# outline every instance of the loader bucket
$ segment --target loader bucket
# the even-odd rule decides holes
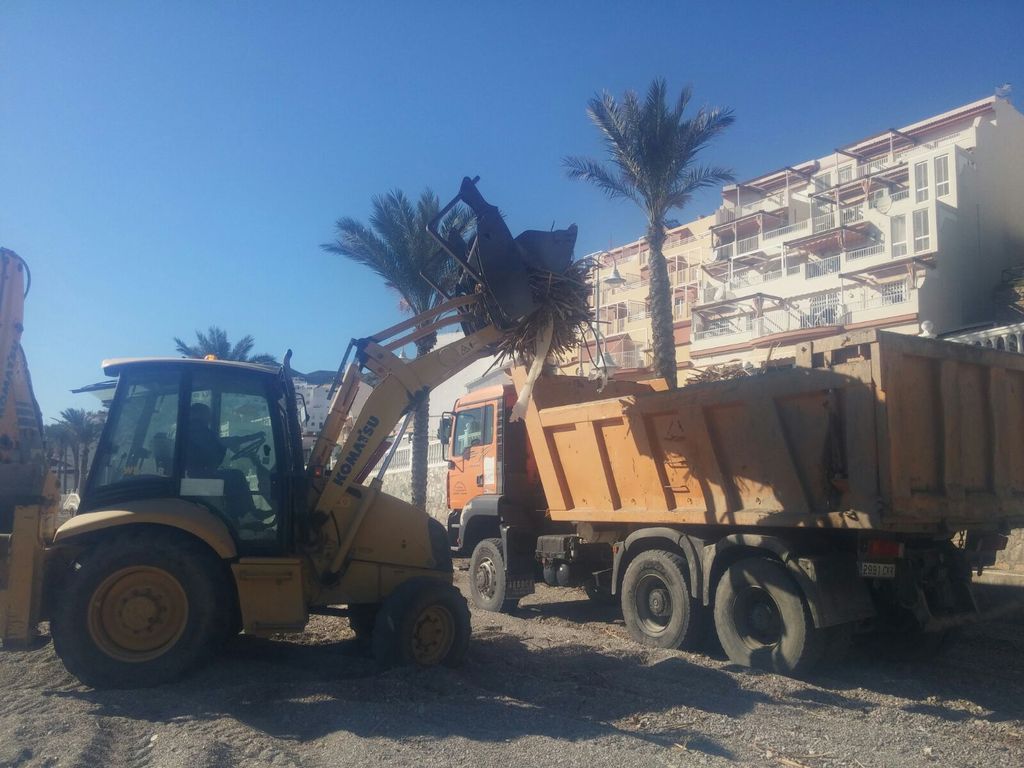
[[[465,177],[455,198],[446,205],[429,225],[428,230],[438,244],[464,269],[465,275],[456,292],[459,296],[482,292],[491,322],[504,330],[513,327],[537,309],[531,284],[531,275],[541,276],[545,273],[563,274],[571,262],[577,233],[576,226],[550,232],[527,230],[514,239],[498,208],[488,203],[477,189],[476,179]],[[476,216],[476,235],[472,248],[467,248],[458,236],[442,235],[438,228],[442,219],[460,202],[468,206]]]

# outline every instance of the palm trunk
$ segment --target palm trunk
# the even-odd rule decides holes
[[[671,287],[669,281],[666,262],[663,252],[665,233],[664,227],[659,223],[653,223],[648,227],[647,237],[650,248],[649,265],[650,274],[649,299],[653,338],[654,366],[657,373],[665,379],[669,388],[675,389],[677,385],[676,354],[672,312]]]
[[[89,466],[90,448],[91,446],[87,443],[83,448],[82,453],[80,477],[83,483],[87,479]]]
[[[425,392],[414,410],[411,470],[411,503],[425,511],[427,506],[429,419],[429,394]],[[436,344],[436,334],[432,334],[416,342],[417,357],[421,357],[429,353]]]
[[[74,466],[73,476],[74,480],[74,485],[73,492],[79,492],[80,476],[80,448],[73,444],[72,447],[72,455]]]

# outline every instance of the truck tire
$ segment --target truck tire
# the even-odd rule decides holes
[[[807,603],[795,581],[780,562],[764,557],[749,557],[731,564],[720,578],[715,595],[714,619],[718,637],[726,654],[733,663],[793,676],[805,674],[821,659],[827,638],[825,632],[815,627]]]
[[[470,592],[474,605],[484,610],[495,612],[512,613],[518,605],[518,599],[506,599],[506,567],[501,539],[491,538],[482,540],[473,550],[469,570]]]
[[[468,647],[470,636],[470,614],[465,598],[454,586],[430,577],[417,577],[402,583],[383,602],[377,615],[372,636],[372,652],[377,662],[384,668],[407,665],[432,666],[440,664],[451,667],[461,665]]]
[[[621,593],[621,606],[626,627],[633,639],[646,645],[669,649],[693,649],[700,645],[706,623],[706,612],[699,602],[691,597],[688,582],[688,564],[682,556],[665,550],[648,550],[640,553],[630,563],[623,578]]]
[[[380,608],[379,604],[360,604],[348,606],[348,612],[349,624],[361,652],[366,653],[372,652],[372,639],[376,621]]]
[[[231,586],[222,562],[202,544],[181,537],[149,532],[123,534],[96,545],[67,577],[50,623],[56,652],[68,670],[83,683],[95,688],[132,688],[153,686],[172,681],[207,659],[223,642],[231,631],[234,605],[229,598]]]

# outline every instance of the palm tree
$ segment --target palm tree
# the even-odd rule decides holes
[[[437,196],[427,187],[415,204],[398,189],[373,198],[369,226],[347,216],[336,221],[336,240],[322,245],[323,250],[341,255],[370,268],[401,296],[401,308],[415,315],[429,310],[443,298],[421,275],[442,288],[452,285],[459,273],[457,266],[446,256],[438,252],[437,246],[427,232],[427,225],[441,209]],[[426,507],[429,398],[424,394],[415,407],[412,458],[412,503],[422,508]],[[472,227],[472,214],[460,205],[449,213],[441,223],[440,232],[446,239],[455,234],[466,236]],[[432,333],[416,341],[417,356],[427,355],[437,343],[436,333]]]
[[[196,335],[197,343],[191,345],[179,338],[175,337],[176,350],[185,357],[196,358],[203,358],[209,355],[214,355],[216,359],[257,363],[269,365],[278,365],[277,360],[274,356],[267,354],[250,355],[255,343],[253,335],[246,335],[233,345],[229,342],[226,331],[216,326],[210,326],[207,333],[197,330]]]
[[[65,430],[74,461],[74,487],[76,492],[81,489],[81,483],[88,470],[91,447],[99,438],[104,418],[101,413],[87,411],[83,409],[68,408],[60,412],[61,420],[59,424]]]
[[[67,480],[68,454],[71,449],[72,439],[71,433],[66,424],[62,422],[56,422],[45,426],[44,430],[45,442],[51,463],[55,463],[59,469],[60,477],[61,493],[66,492]]]
[[[569,177],[591,182],[613,199],[626,198],[640,206],[646,215],[650,274],[649,301],[652,323],[655,368],[671,387],[676,387],[676,364],[671,295],[666,262],[663,252],[669,211],[684,208],[696,190],[733,180],[732,172],[727,169],[696,164],[697,155],[735,120],[730,109],[701,107],[690,117],[684,117],[692,96],[690,86],[684,87],[671,109],[667,100],[667,87],[664,79],[654,79],[642,103],[636,92],[626,91],[621,103],[606,92],[588,101],[588,115],[600,132],[608,162],[604,163],[585,157],[566,157],[564,163]]]

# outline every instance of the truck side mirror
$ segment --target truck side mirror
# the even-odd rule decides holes
[[[447,460],[454,418],[454,414],[450,412],[444,412],[441,417],[437,431],[437,438],[441,444],[442,448],[442,457]]]

